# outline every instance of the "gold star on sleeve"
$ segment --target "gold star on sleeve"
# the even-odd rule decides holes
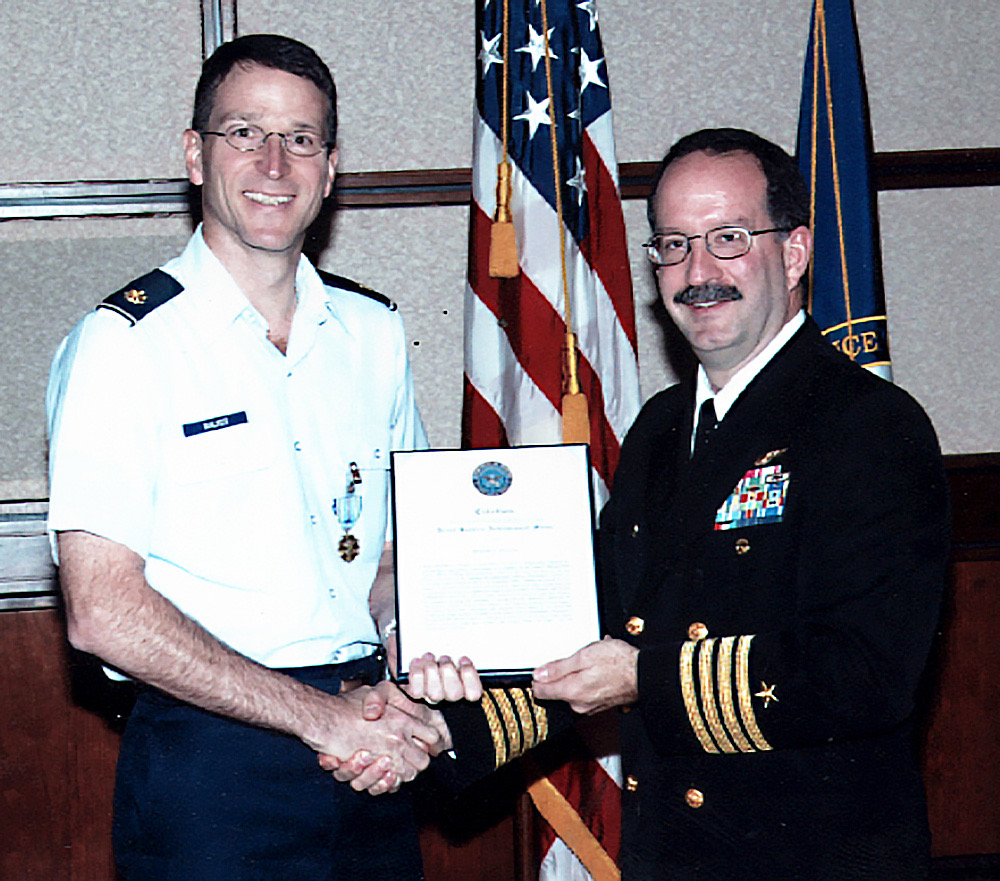
[[[753,695],[764,700],[764,708],[767,709],[771,700],[778,702],[779,700],[774,693],[776,687],[776,683],[768,686],[762,680],[761,685],[762,690]]]

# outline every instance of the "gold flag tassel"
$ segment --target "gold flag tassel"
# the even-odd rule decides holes
[[[590,443],[590,425],[587,399],[580,389],[577,370],[577,356],[576,335],[571,331],[567,331],[565,339],[564,354],[564,392],[561,403],[562,415],[562,434],[564,443]]]
[[[491,228],[489,258],[489,276],[495,278],[513,278],[519,274],[519,265],[514,227],[510,208],[511,190],[511,168],[505,152],[504,161],[498,166],[497,205]]]
[[[509,35],[509,0],[504,0],[503,27],[503,80],[501,113],[502,125],[502,160],[498,167],[498,177],[496,195],[496,207],[491,228],[488,271],[491,278],[513,278],[519,274],[519,266],[514,225],[510,208],[512,192],[511,179],[511,166],[508,153],[509,103],[508,89]]]

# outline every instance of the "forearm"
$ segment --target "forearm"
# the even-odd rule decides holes
[[[342,709],[330,697],[263,666],[224,645],[155,590],[145,580],[140,559],[109,552],[109,542],[86,533],[64,533],[59,536],[61,581],[66,602],[68,633],[72,645],[100,657],[105,663],[178,699],[237,720],[289,733],[307,742],[314,738],[318,719]]]

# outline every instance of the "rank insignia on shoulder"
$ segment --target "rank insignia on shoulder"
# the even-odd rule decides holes
[[[716,513],[714,529],[718,531],[774,523],[782,520],[791,475],[783,470],[781,465],[771,465],[752,469],[746,473]]]
[[[161,270],[157,269],[135,280],[107,298],[96,307],[100,309],[108,309],[126,318],[133,326],[139,321],[158,307],[173,298],[183,290],[183,286],[174,278]]]

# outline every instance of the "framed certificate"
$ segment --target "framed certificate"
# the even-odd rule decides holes
[[[569,655],[600,637],[594,555],[594,518],[588,446],[580,444],[492,450],[392,452],[392,471],[398,656],[402,680],[411,660],[429,651],[438,656],[469,657],[486,680],[521,681],[538,665]]]

